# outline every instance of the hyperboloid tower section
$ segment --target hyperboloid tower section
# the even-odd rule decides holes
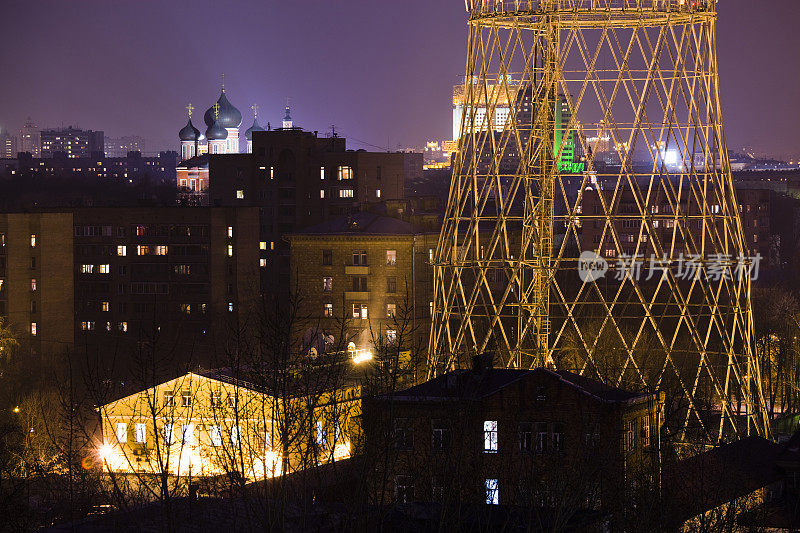
[[[732,181],[721,112],[716,44],[716,2],[711,0],[467,0],[469,38],[460,135],[445,218],[434,260],[434,303],[429,350],[431,374],[469,364],[470,356],[491,349],[507,367],[556,366],[633,390],[661,390],[666,394],[665,421],[683,440],[714,442],[750,433],[768,434],[759,369],[752,353],[753,327],[750,303],[751,279],[758,274],[759,261],[747,248]]]

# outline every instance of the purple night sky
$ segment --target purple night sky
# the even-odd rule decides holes
[[[29,115],[41,126],[75,125],[105,131],[107,136],[138,134],[148,139],[148,150],[177,149],[177,132],[185,123],[185,104],[195,104],[195,124],[202,123],[202,113],[219,95],[220,73],[225,72],[229,99],[242,111],[244,129],[253,121],[249,106],[258,102],[260,123],[279,124],[286,96],[290,98],[296,125],[323,133],[334,123],[353,148],[371,148],[351,140],[357,139],[392,148],[421,145],[425,139],[449,139],[451,128],[451,87],[464,72],[466,39],[464,6],[462,0],[380,0],[208,1],[4,0],[0,22],[0,128],[17,131]],[[718,37],[723,102],[729,148],[753,147],[759,153],[800,158],[798,138],[800,81],[800,11],[797,0],[721,0]]]

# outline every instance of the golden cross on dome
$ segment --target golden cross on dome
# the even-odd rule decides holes
[[[222,92],[225,93],[225,74],[223,73],[221,74],[222,86]]]
[[[250,107],[253,112],[254,116],[254,119],[257,119],[258,107],[257,103],[250,106]]]
[[[192,113],[195,108],[190,102],[186,107],[188,114],[189,119],[191,119],[192,115]]]
[[[217,119],[219,118],[220,106],[218,102],[213,105],[215,119]]]

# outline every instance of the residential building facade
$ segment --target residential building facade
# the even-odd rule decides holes
[[[569,372],[539,368],[532,370],[494,369],[486,355],[477,357],[473,370],[456,370],[406,390],[373,399],[364,405],[366,450],[387,450],[388,455],[371,476],[369,483],[376,503],[439,502],[446,505],[483,503],[564,509],[615,509],[637,481],[658,482],[659,439],[663,398],[659,394],[630,393]]]
[[[331,345],[354,343],[356,349],[374,349],[378,344],[402,342],[407,349],[421,349],[427,345],[432,297],[432,273],[430,262],[439,234],[420,231],[409,223],[393,218],[363,212],[346,217],[340,217],[289,235],[290,253],[290,287],[301,292],[298,296],[303,306],[303,314],[309,316]],[[314,346],[318,352],[326,347]]]

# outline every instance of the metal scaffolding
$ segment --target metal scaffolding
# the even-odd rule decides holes
[[[632,390],[666,390],[673,427],[683,439],[711,442],[751,433],[769,434],[759,369],[752,353],[753,327],[750,303],[751,282],[759,263],[749,255],[735,196],[723,131],[716,52],[716,2],[700,0],[559,0],[515,1],[467,0],[469,37],[461,128],[447,207],[434,262],[434,303],[429,350],[429,375],[467,364],[471,355],[492,349],[508,367],[523,368],[549,365],[572,370]]]

